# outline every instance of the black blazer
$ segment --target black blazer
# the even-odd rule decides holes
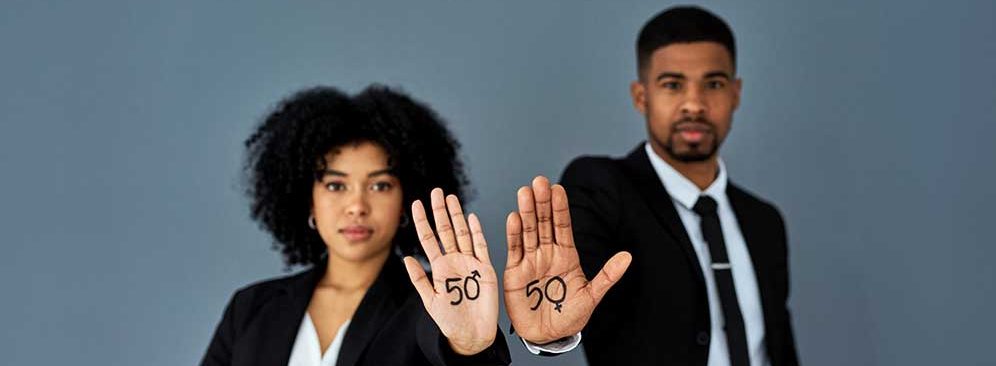
[[[499,328],[494,345],[474,357],[463,357],[452,352],[436,324],[429,316],[408,277],[400,258],[391,254],[378,276],[361,301],[344,336],[337,362],[337,366],[370,365],[505,365],[511,363],[505,340]],[[228,305],[200,365],[287,365],[297,333],[317,283],[325,272],[326,261],[322,260],[319,265],[298,274],[255,284],[237,291]]]
[[[580,157],[571,162],[560,180],[568,193],[576,243],[584,273],[592,279],[611,256],[622,250],[632,252],[633,261],[622,279],[607,293],[582,332],[585,353],[590,365],[706,365],[710,339],[710,316],[705,284],[699,262],[684,227],[668,193],[652,166],[642,144],[624,158]],[[773,366],[798,365],[788,309],[786,305],[789,292],[786,237],[783,220],[775,207],[753,196],[731,183],[727,193],[747,245],[756,274],[763,311],[767,351]]]

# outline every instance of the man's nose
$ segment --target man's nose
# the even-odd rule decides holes
[[[684,115],[689,115],[696,116],[704,114],[707,109],[705,102],[702,97],[702,93],[699,87],[689,87],[684,100],[681,105],[681,113]]]

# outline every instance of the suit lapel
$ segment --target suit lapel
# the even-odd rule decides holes
[[[267,304],[265,309],[260,312],[260,321],[265,322],[263,326],[259,328],[261,334],[257,335],[262,341],[251,364],[258,365],[287,365],[302,320],[313,293],[314,288],[324,273],[326,267],[324,258],[318,264],[296,276],[290,278],[288,282],[284,284],[282,298]]]
[[[675,208],[671,198],[661,180],[654,170],[644,149],[642,143],[622,161],[634,184],[645,199],[658,221],[666,230],[685,253],[690,265],[694,269],[694,277],[698,280],[704,282],[704,278],[701,271],[698,260],[687,233]]]
[[[397,287],[406,284],[407,279],[399,259],[394,255],[390,255],[377,279],[364,296],[355,313],[345,334],[336,365],[341,366],[355,366],[366,349],[381,329],[383,324],[395,313],[401,299],[399,293],[404,293]]]

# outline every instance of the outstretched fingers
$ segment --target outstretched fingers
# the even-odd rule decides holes
[[[520,219],[522,230],[523,249],[525,254],[534,252],[538,246],[536,208],[534,195],[531,187],[523,187],[518,190],[517,196],[518,210],[518,215]]]
[[[470,228],[468,226],[461,204],[456,196],[451,194],[445,197],[447,210],[455,235],[459,251],[464,254],[473,255],[473,241]]]
[[[473,254],[482,262],[486,263],[487,265],[491,265],[486,239],[484,235],[482,226],[476,214],[471,213],[468,218],[470,231],[473,239]]]
[[[425,307],[429,308],[432,302],[435,291],[424,270],[419,262],[413,256],[406,256],[403,260],[412,283],[416,289]]]
[[[442,189],[438,188],[434,188],[430,194],[431,205],[433,217],[436,229],[436,234],[442,244],[446,254],[455,253],[458,249],[454,232],[447,209]]]
[[[423,204],[419,199],[412,203],[412,220],[414,225],[422,247],[430,263],[434,261],[442,255],[435,235],[427,219]]]
[[[552,198],[553,224],[556,243],[561,246],[568,247],[574,247],[573,236],[573,231],[571,221],[570,210],[567,195],[565,189],[558,184],[551,187]]]
[[[589,284],[588,291],[596,305],[603,297],[612,286],[619,281],[632,261],[632,257],[630,253],[624,251],[616,254],[608,260],[593,280]]]
[[[520,264],[523,258],[523,247],[522,224],[520,216],[517,212],[510,212],[506,221],[506,241],[508,249],[506,267],[506,271],[516,267]]]
[[[549,180],[542,176],[536,176],[532,182],[532,189],[534,194],[537,224],[538,242],[539,246],[554,244],[553,219],[553,211],[551,205],[551,192]]]

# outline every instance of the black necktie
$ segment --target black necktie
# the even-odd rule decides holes
[[[701,217],[701,231],[711,254],[711,268],[713,272],[720,299],[725,322],[724,326],[730,359],[732,366],[746,366],[750,364],[744,325],[736,294],[732,273],[717,211],[717,203],[712,197],[702,195],[692,209]]]

